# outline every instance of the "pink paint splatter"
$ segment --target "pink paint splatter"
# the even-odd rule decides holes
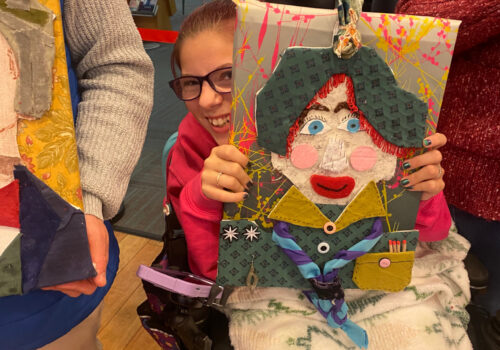
[[[249,48],[250,50],[250,46],[246,44],[247,42],[247,34],[246,32],[244,38],[243,42],[243,46],[239,49],[240,53],[240,58],[242,63],[245,55],[245,53]]]
[[[275,44],[272,57],[271,66],[273,70],[275,67],[278,55],[279,48],[279,44],[278,39],[275,43]]]
[[[423,55],[422,53],[422,56],[425,60],[429,62],[435,66],[438,66],[439,65],[439,61],[438,63],[434,58],[435,57],[428,56],[428,55],[424,53]]]
[[[367,14],[369,13],[362,12],[361,15],[361,17],[367,21],[369,23],[371,23],[372,19],[372,17]]]
[[[267,30],[268,21],[269,9],[269,5],[266,9],[266,12],[260,29],[258,41],[258,49],[260,50],[265,34]]]

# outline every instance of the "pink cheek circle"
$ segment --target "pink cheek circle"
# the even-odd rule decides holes
[[[350,161],[352,168],[356,170],[361,172],[363,171],[367,171],[373,168],[377,161],[377,154],[375,150],[371,147],[367,146],[360,146],[353,151],[350,156]]]
[[[309,168],[313,166],[317,162],[318,158],[318,153],[316,149],[312,146],[308,144],[301,144],[294,147],[291,153],[290,159],[292,163],[296,168],[303,169]]]

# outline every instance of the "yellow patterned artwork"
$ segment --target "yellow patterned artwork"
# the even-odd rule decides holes
[[[0,78],[3,83],[0,88],[0,296],[23,294],[46,287],[89,278],[96,274],[91,260],[84,216],[74,124],[59,0],[21,1],[0,1]]]
[[[53,68],[53,85],[52,104],[50,110],[41,118],[37,120],[20,120],[18,124],[18,144],[22,162],[32,172],[68,202],[83,210],[82,194],[80,184],[77,152],[69,86],[61,14],[59,6],[59,0],[40,0],[41,4],[49,8],[56,16],[54,23],[55,53],[55,60]]]

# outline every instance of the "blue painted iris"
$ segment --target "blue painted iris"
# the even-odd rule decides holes
[[[359,119],[355,118],[352,118],[347,121],[347,130],[350,132],[354,133],[358,131],[359,131],[360,127]]]
[[[352,133],[358,133],[356,132],[360,131],[360,122],[358,118],[348,118],[339,125],[338,128],[344,130],[348,131]]]
[[[314,135],[320,134],[329,129],[325,122],[319,119],[313,119],[309,121],[302,127],[302,128],[300,132],[301,134]]]

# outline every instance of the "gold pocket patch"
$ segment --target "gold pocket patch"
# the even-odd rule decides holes
[[[410,283],[414,258],[414,251],[394,253],[385,252],[381,253],[368,253],[356,259],[353,276],[353,280],[360,289],[367,290],[379,290],[395,292],[402,290]]]

